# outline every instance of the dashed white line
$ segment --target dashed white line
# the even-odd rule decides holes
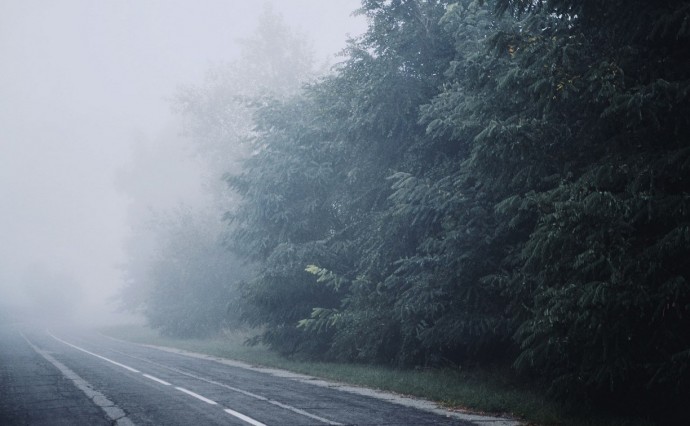
[[[128,366],[115,361],[100,355],[96,354],[84,349],[63,340],[55,336],[48,331],[47,333],[53,338],[58,341],[69,346],[86,353],[101,359],[135,373],[140,373],[140,371]]]
[[[225,412],[242,420],[252,425],[257,426],[266,426],[265,424],[258,421],[254,419],[240,413],[230,409],[224,409]]]
[[[168,386],[172,385],[171,384],[163,380],[153,376],[147,374],[143,374],[143,376],[159,383]]]
[[[127,357],[135,359],[184,375],[212,384],[234,391],[255,399],[274,405],[292,412],[318,421],[333,426],[344,426],[344,424],[315,415],[306,411],[280,402],[263,396],[259,395],[212,380],[174,368],[143,358],[113,349],[111,350]],[[180,354],[180,352],[163,347],[143,344],[138,344],[116,338],[100,333],[102,337],[121,343],[140,346]],[[208,359],[207,357],[199,356],[194,356],[203,359]],[[188,353],[186,356],[190,356]]]
[[[161,368],[202,381],[239,393],[244,395],[282,408],[303,416],[308,417],[323,423],[334,426],[342,426],[344,424],[324,418],[295,407],[285,404],[275,400],[222,383],[175,368],[158,363],[145,358],[138,357],[121,351],[113,350],[114,351],[128,357],[143,361]],[[114,340],[120,340],[106,336],[104,336]]]
[[[174,388],[178,390],[196,398],[209,404],[213,405],[217,405],[217,403],[216,402],[196,393],[193,392],[184,388],[178,387]]]
[[[146,359],[137,357],[123,353],[124,355],[141,360],[173,372],[224,388],[267,403],[306,417],[319,421],[319,422],[334,426],[343,426],[343,424],[316,415],[295,407],[274,400],[257,394],[222,383],[184,371]]]
[[[143,360],[159,366],[197,379],[203,381],[224,387],[281,407],[305,416],[313,418],[332,425],[342,425],[339,423],[330,421],[311,414],[304,411],[252,393],[235,388],[207,379],[194,375],[144,359]],[[142,373],[138,370],[97,354],[65,341],[59,338],[48,331],[46,332],[56,340],[78,350],[119,366],[133,372],[142,374],[146,378],[167,386],[172,386],[172,384],[149,374]],[[228,408],[223,408],[225,412],[254,426],[266,426],[265,424],[243,414]],[[193,397],[211,405],[218,405],[216,402],[192,391],[184,388],[175,386],[176,389]],[[140,358],[125,354],[123,354],[138,359]]]

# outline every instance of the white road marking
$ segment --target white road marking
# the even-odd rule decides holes
[[[234,416],[246,422],[255,426],[266,426],[265,424],[258,421],[233,410],[229,409],[225,409],[224,411],[229,414]]]
[[[120,363],[105,357],[94,353],[82,348],[65,341],[55,336],[49,331],[46,332],[56,340],[62,343],[72,347],[78,350],[86,353],[101,359],[135,373],[140,373],[140,371],[133,368]]]
[[[196,398],[209,404],[213,405],[217,405],[218,404],[214,401],[204,397],[204,396],[198,394],[184,388],[178,387],[174,388],[178,390]]]
[[[337,422],[315,415],[303,410],[262,396],[209,379],[202,377],[140,357],[113,349],[109,349],[112,351],[127,357],[139,360],[176,373],[180,374],[236,392],[244,395],[276,406],[292,412],[332,426],[344,426],[344,424]],[[127,344],[132,344],[144,347],[155,348],[160,350],[160,348],[148,345],[140,345],[125,341],[102,334],[100,335],[114,341]],[[211,401],[213,404],[217,404],[213,401],[209,400],[202,396],[182,388],[177,387],[175,388],[205,401]],[[153,377],[142,373],[146,377],[155,380]],[[227,408],[228,410],[238,414],[243,415]],[[258,421],[257,424],[264,425]]]
[[[192,374],[152,361],[148,359],[139,357],[117,350],[111,349],[113,351],[128,357],[149,363],[165,369],[222,387],[279,407],[300,415],[307,417],[332,426],[344,426],[344,424],[321,417],[295,407],[240,389]],[[183,355],[178,352],[161,347],[152,345],[138,344],[123,340],[99,333],[102,337],[125,344],[157,349],[158,350],[166,351]],[[197,356],[196,358],[208,360],[207,358]],[[244,367],[238,367],[242,368],[248,369]]]
[[[49,331],[45,331],[56,340],[71,347],[124,368],[130,371],[141,374],[145,377],[164,385],[172,385],[170,383],[151,375],[145,373],[100,355],[94,353],[58,338]],[[98,394],[103,400],[107,402],[108,407],[101,407],[105,410],[114,407],[122,413],[122,419],[110,418],[116,421],[116,426],[133,426],[133,423],[124,417],[124,412],[117,407],[103,396]],[[248,416],[228,408],[224,408],[225,412],[234,416],[254,426],[266,426],[266,425]],[[81,380],[77,375],[54,359],[47,354],[42,353],[39,349],[32,345],[22,334],[22,336],[32,347],[32,348],[51,362],[62,371],[62,367],[77,378]],[[218,405],[216,402],[201,395],[187,389],[175,386],[176,389],[193,397],[211,405]],[[87,388],[92,390],[89,385],[84,382]],[[122,353],[138,360],[139,358]],[[158,365],[161,367],[176,370],[165,366]],[[197,378],[203,381],[210,382],[201,378]],[[126,422],[120,423],[121,419]],[[62,373],[69,377],[64,371]],[[153,364],[157,364],[149,360]],[[80,385],[75,381],[78,386]]]
[[[143,376],[155,381],[164,385],[168,386],[172,385],[171,384],[163,380],[153,376],[147,374],[143,374]]]
[[[20,334],[30,347],[54,366],[66,377],[72,381],[78,389],[82,391],[96,405],[103,410],[108,418],[113,421],[115,426],[134,426],[134,423],[126,417],[126,413],[101,393],[97,391],[87,382],[70,369],[46,352],[38,348],[31,342],[20,331]]]
[[[125,356],[149,363],[161,368],[180,374],[224,388],[279,407],[300,415],[307,417],[332,426],[344,426],[344,424],[327,419],[313,414],[298,408],[262,396],[209,379],[158,363],[145,358],[143,358],[128,354],[124,352],[112,350]],[[126,343],[130,343],[113,338],[111,339]]]

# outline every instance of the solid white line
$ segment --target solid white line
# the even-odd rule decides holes
[[[58,369],[62,374],[73,382],[75,386],[87,396],[91,401],[102,409],[108,418],[114,422],[113,424],[119,426],[134,426],[134,423],[126,417],[126,413],[101,393],[95,389],[87,382],[70,369],[46,352],[38,348],[31,342],[20,332],[22,337],[34,351],[40,355]]]
[[[246,422],[255,426],[266,426],[265,424],[258,421],[254,419],[240,413],[230,409],[225,409],[224,411],[229,414],[234,416]]]
[[[56,340],[62,343],[72,347],[76,349],[91,355],[104,360],[108,362],[128,370],[135,373],[140,373],[140,371],[133,368],[120,363],[105,357],[94,353],[65,341],[59,338],[54,335],[49,331],[46,332]]]
[[[163,380],[153,376],[146,374],[141,374],[145,377],[150,379],[167,386],[170,386],[171,384]]]
[[[196,398],[209,404],[213,405],[217,405],[216,401],[211,400],[184,388],[178,387],[174,388]]]

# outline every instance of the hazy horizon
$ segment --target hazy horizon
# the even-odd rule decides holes
[[[179,127],[169,101],[180,87],[201,84],[210,68],[238,59],[238,39],[251,35],[265,2],[242,2],[215,0],[192,1],[127,1],[95,2],[87,0],[49,1],[0,1],[0,6],[0,130],[0,197],[3,201],[0,216],[0,289],[3,305],[32,303],[28,283],[44,277],[61,277],[47,287],[66,297],[79,300],[74,309],[106,317],[107,304],[123,281],[118,267],[124,260],[124,246],[131,229],[132,189],[137,187],[138,197],[150,197],[151,209],[176,204],[198,189],[199,179],[194,163],[186,160],[179,141]],[[347,35],[356,35],[364,31],[364,19],[350,16],[360,3],[354,0],[331,2],[312,0],[273,1],[273,9],[283,16],[288,25],[304,33],[313,46],[317,61],[334,61],[332,56],[344,48]],[[153,169],[138,182],[123,182],[123,173],[147,156],[159,158],[160,169]],[[155,152],[154,147],[171,146],[166,153]],[[58,282],[67,283],[65,288],[54,286]]]

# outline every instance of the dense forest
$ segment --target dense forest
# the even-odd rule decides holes
[[[249,54],[223,81],[180,94],[180,112],[189,120],[190,135],[207,148],[202,155],[215,159],[212,176],[227,183],[222,203],[223,226],[199,229],[198,244],[179,243],[168,257],[184,257],[184,262],[157,262],[155,284],[142,300],[152,324],[171,334],[188,335],[246,322],[264,331],[255,339],[286,355],[324,360],[386,364],[399,367],[464,365],[503,365],[545,387],[555,397],[580,403],[605,404],[645,400],[645,406],[670,406],[690,396],[690,1],[490,0],[363,0],[360,11],[370,23],[365,34],[350,41],[341,62],[322,77],[311,71],[309,55],[294,38],[261,36],[246,46]],[[229,266],[211,280],[207,265],[223,265],[222,245]],[[267,49],[285,53],[271,64],[260,54]],[[219,152],[243,153],[224,166]],[[173,304],[192,299],[191,315]]]

